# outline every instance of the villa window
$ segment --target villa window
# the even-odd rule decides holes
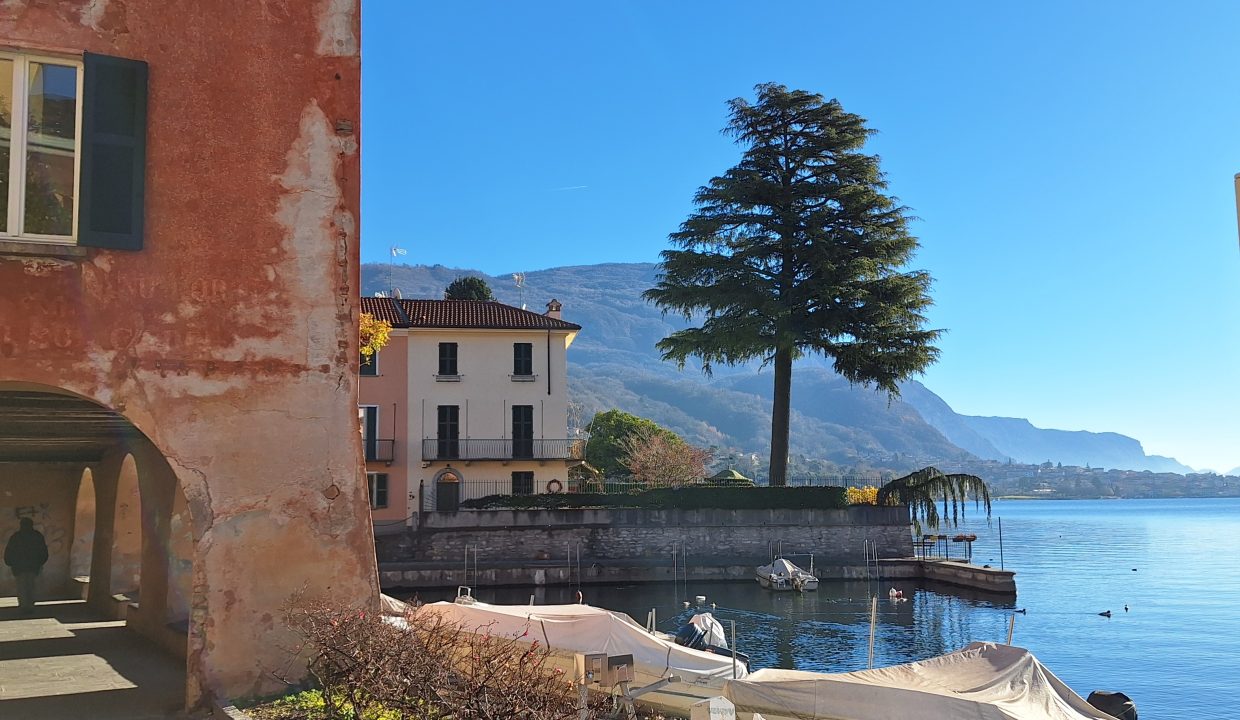
[[[145,163],[147,68],[146,63],[86,53],[80,60],[0,51],[0,240],[136,250],[142,248]]]
[[[513,373],[513,377],[532,377],[533,373],[532,352],[532,343],[513,343],[514,352]]]
[[[437,459],[455,459],[460,457],[459,433],[460,425],[459,406],[453,405],[442,405],[437,407]]]
[[[534,471],[515,471],[511,473],[511,491],[513,495],[532,495],[534,491]]]
[[[455,377],[459,375],[458,370],[458,344],[453,342],[443,342],[438,344],[439,355],[438,372],[438,376],[445,377]]]
[[[360,407],[361,415],[363,448],[366,461],[374,461],[378,456],[378,435],[379,407],[369,405]]]
[[[360,358],[360,375],[365,376],[378,376],[378,359],[379,355],[376,351],[368,358],[363,355]]]
[[[382,509],[388,507],[388,485],[389,477],[387,473],[379,473],[367,472],[370,503],[372,509]]]
[[[512,459],[530,459],[534,457],[533,412],[533,406],[527,405],[513,405],[512,410]]]

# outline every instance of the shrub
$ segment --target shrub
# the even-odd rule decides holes
[[[873,505],[877,505],[877,500],[878,488],[873,486],[865,486],[860,488],[848,487],[846,491],[846,499],[849,505],[858,505],[862,504]]]
[[[463,501],[460,507],[472,509],[556,509],[611,508],[678,509],[688,510],[703,509],[837,509],[847,507],[845,488],[821,486],[811,487],[738,487],[689,486],[676,488],[658,488],[632,493],[560,493],[529,495],[494,495]]]
[[[403,623],[394,624],[371,612],[336,607],[325,600],[296,596],[285,607],[285,621],[302,641],[291,652],[303,659],[321,691],[321,700],[299,694],[297,703],[314,705],[321,717],[344,720],[422,720],[426,718],[453,718],[459,720],[574,720],[579,717],[577,692],[561,670],[548,666],[549,650],[539,643],[489,635],[484,628],[468,630],[430,613],[407,613]],[[596,719],[602,698],[594,697],[587,717]]]

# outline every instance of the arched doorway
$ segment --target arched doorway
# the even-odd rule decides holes
[[[459,508],[461,475],[456,469],[449,467],[438,474],[435,479],[435,510],[443,512],[456,512]]]
[[[189,509],[172,468],[157,447],[121,413],[58,388],[0,383],[0,542],[6,542],[27,517],[44,539],[48,557],[38,576],[33,612],[22,613],[13,599],[14,576],[0,567],[0,635],[20,642],[0,643],[0,660],[55,659],[56,670],[73,681],[49,684],[41,663],[13,663],[0,690],[0,717],[53,717],[63,707],[65,716],[80,715],[84,707],[92,718],[115,718],[175,713],[185,705],[189,606],[187,563],[192,569],[194,538]]]
[[[86,599],[85,586],[89,581],[94,543],[96,503],[93,475],[89,467],[83,469],[78,488],[73,526],[73,542],[70,552],[70,576],[81,588],[81,599]]]

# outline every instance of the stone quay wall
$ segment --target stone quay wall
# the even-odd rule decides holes
[[[813,553],[816,572],[824,579],[864,578],[867,546],[876,549],[880,557],[908,557],[913,554],[907,507],[858,506],[831,510],[651,510],[647,509],[493,510],[424,513],[414,528],[402,534],[376,537],[383,586],[455,585],[462,581],[467,554],[472,569],[469,575],[496,584],[553,584],[563,582],[640,582],[672,579],[673,559],[695,579],[751,578],[753,567],[768,562],[773,551],[782,548],[783,554]]]

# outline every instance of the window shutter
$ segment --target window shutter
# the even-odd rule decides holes
[[[139,250],[143,248],[148,65],[144,62],[84,52],[83,61],[82,137],[78,245],[125,250]]]

